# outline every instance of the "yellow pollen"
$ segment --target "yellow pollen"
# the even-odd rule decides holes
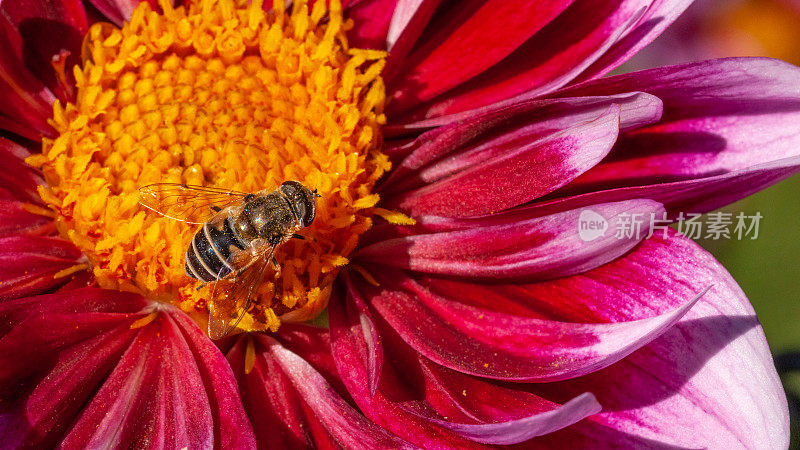
[[[107,23],[94,24],[89,30],[82,49],[83,65],[75,69],[77,96],[74,104],[55,104],[51,124],[60,134],[55,140],[44,139],[42,154],[28,159],[32,165],[41,166],[48,186],[39,189],[43,199],[57,214],[57,229],[85,253],[100,286],[134,292],[175,305],[194,316],[227,307],[211,299],[211,289],[195,290],[198,282],[184,274],[184,254],[199,227],[160,216],[138,205],[138,187],[157,182],[187,183],[251,192],[277,188],[283,181],[296,180],[319,192],[315,223],[301,232],[309,239],[285,243],[276,252],[280,274],[269,271],[239,328],[252,331],[277,330],[281,321],[309,321],[325,308],[335,276],[357,244],[359,236],[371,227],[373,213],[402,223],[405,219],[374,207],[380,198],[371,191],[377,179],[391,167],[386,156],[380,151],[385,89],[380,75],[386,56],[384,52],[349,48],[345,33],[353,24],[343,19],[340,0],[316,1],[310,9],[305,1],[294,1],[291,8],[276,0],[272,11],[264,12],[261,1],[199,0],[177,8],[162,0],[160,15],[142,1],[121,30]]]
[[[244,364],[244,368],[245,374],[250,374],[255,364],[255,345],[252,337],[248,337],[245,352]]]
[[[44,216],[44,217],[55,218],[56,214],[52,210],[45,208],[29,203],[24,203],[20,205],[22,209],[32,214]]]
[[[130,325],[129,329],[135,329],[143,327],[155,320],[158,315],[158,311],[155,311],[142,318],[137,320]]]
[[[66,277],[74,273],[84,270],[89,269],[89,265],[84,263],[80,263],[82,264],[77,264],[70,267],[57,272],[52,276],[55,279]]]
[[[380,286],[380,284],[366,269],[359,265],[354,264],[350,266],[363,277],[367,282],[376,287]]]

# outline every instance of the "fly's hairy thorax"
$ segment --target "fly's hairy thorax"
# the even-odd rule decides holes
[[[278,245],[289,238],[299,229],[297,216],[287,200],[278,192],[271,192],[265,195],[258,196],[246,202],[242,211],[236,221],[236,228],[242,238],[249,240],[261,238],[273,245]]]

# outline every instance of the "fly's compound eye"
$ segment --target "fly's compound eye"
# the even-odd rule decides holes
[[[303,227],[308,227],[313,223],[315,216],[315,199],[320,196],[314,191],[312,191],[304,186],[299,182],[295,181],[286,181],[279,188],[284,195],[289,199],[297,212]]]

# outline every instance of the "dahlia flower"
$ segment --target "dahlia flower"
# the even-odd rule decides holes
[[[614,227],[633,213],[676,219],[682,212],[701,213],[729,204],[800,170],[800,68],[770,59],[724,59],[607,77],[608,73],[657,36],[690,4],[688,0],[435,1],[369,0],[345,2],[190,0],[184,5],[126,1],[2,1],[0,48],[1,127],[0,218],[0,431],[3,447],[350,448],[526,446],[778,448],[788,443],[787,404],[760,325],[748,300],[724,268],[693,242],[668,228],[626,237],[602,232],[587,242],[580,238],[576,221],[587,211]],[[183,273],[183,255],[197,227],[153,214],[139,205],[137,188],[155,182],[200,184],[250,192],[274,188],[287,179],[318,189],[317,216],[304,241],[287,242],[275,252],[282,271],[267,276],[234,335],[213,343],[203,332],[214,299]]]

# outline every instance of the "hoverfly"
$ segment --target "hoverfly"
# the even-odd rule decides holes
[[[209,283],[215,283],[212,295],[215,307],[209,307],[208,335],[213,339],[223,338],[236,328],[249,307],[271,263],[277,272],[280,268],[274,256],[275,248],[292,238],[303,239],[296,231],[311,224],[315,217],[315,198],[321,196],[296,181],[286,181],[273,191],[263,190],[254,194],[216,188],[173,183],[156,183],[139,188],[140,204],[166,217],[191,224],[202,224],[202,228],[195,234],[185,256],[185,271],[187,275],[204,283],[198,289]],[[233,315],[221,311],[231,311],[231,308],[217,308],[218,303],[224,299],[225,304],[232,307]],[[226,292],[216,288],[224,281],[231,286]]]

